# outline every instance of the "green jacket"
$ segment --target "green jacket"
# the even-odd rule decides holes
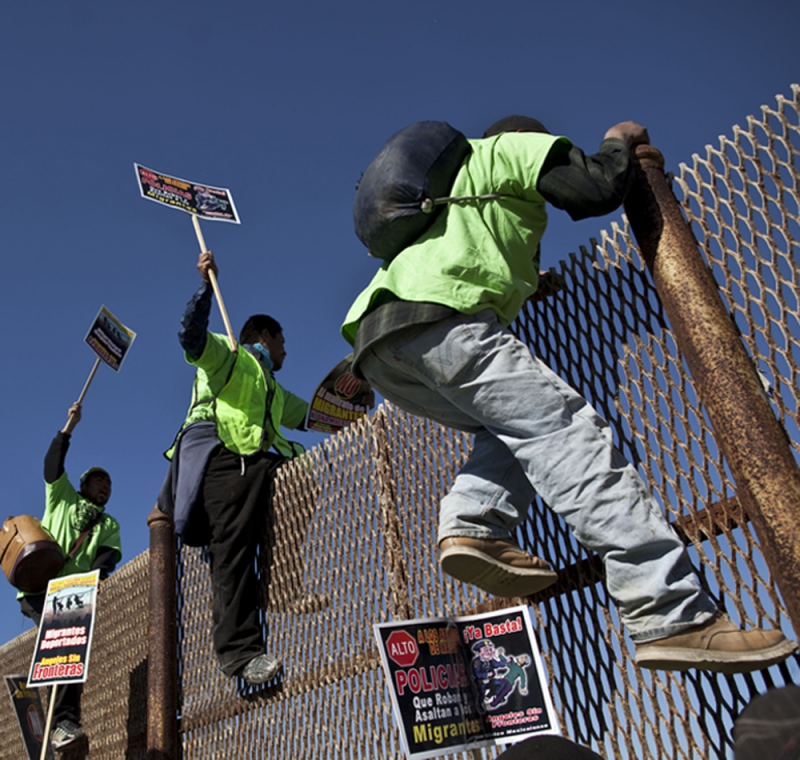
[[[232,352],[227,336],[208,332],[205,348],[197,361],[186,355],[187,362],[197,367],[190,408],[181,430],[191,423],[199,421],[212,421],[216,423],[217,433],[224,446],[235,454],[250,455],[261,449],[266,450],[273,446],[284,456],[291,457],[303,452],[302,446],[288,442],[280,431],[280,426],[295,429],[303,423],[309,404],[280,386],[269,371],[265,371],[255,357],[241,347],[237,352]],[[170,459],[175,445],[166,453]]]
[[[53,483],[46,483],[46,497],[45,510],[41,524],[59,545],[66,556],[72,548],[82,531],[73,525],[72,518],[80,502],[88,501],[80,493],[76,492],[64,471]],[[71,559],[70,558],[56,577],[89,572],[100,548],[105,547],[117,550],[117,563],[122,555],[119,521],[104,511],[98,521]],[[20,591],[17,595],[18,600],[29,594]]]
[[[401,300],[442,304],[463,313],[474,314],[486,308],[493,308],[502,324],[508,325],[515,319],[523,303],[538,288],[539,244],[547,223],[545,200],[535,188],[548,152],[557,141],[569,142],[566,138],[537,133],[504,133],[495,137],[469,141],[473,149],[458,172],[450,195],[461,196],[501,193],[504,197],[496,200],[470,201],[449,204],[420,238],[377,272],[372,281],[351,306],[341,330],[345,339],[353,346],[359,322],[382,291],[389,291]]]

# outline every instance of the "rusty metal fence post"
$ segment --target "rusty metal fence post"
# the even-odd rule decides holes
[[[154,507],[148,517],[147,523],[150,530],[149,592],[147,681],[148,685],[147,706],[147,760],[178,760],[178,732],[177,717],[178,695],[176,570],[176,543],[172,519]]]
[[[625,202],[625,211],[651,274],[677,343],[690,370],[700,401],[705,407],[714,429],[716,441],[727,461],[736,485],[736,496],[755,527],[766,562],[780,590],[796,633],[800,633],[800,557],[800,471],[793,457],[786,432],[776,418],[755,367],[722,300],[717,285],[698,248],[698,244],[665,177],[663,155],[648,144],[636,148],[636,177]]]
[[[379,488],[379,500],[389,565],[390,589],[393,615],[399,619],[407,619],[412,617],[412,608],[409,597],[406,565],[403,555],[403,539],[397,507],[397,488],[392,471],[391,445],[387,428],[386,408],[383,404],[373,416],[372,423],[375,447],[374,452]]]

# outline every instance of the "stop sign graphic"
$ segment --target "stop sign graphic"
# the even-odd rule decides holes
[[[419,652],[416,641],[408,632],[402,630],[392,631],[386,642],[386,647],[390,659],[400,667],[410,667],[416,662]]]

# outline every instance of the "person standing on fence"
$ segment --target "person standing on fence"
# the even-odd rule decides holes
[[[267,315],[251,315],[241,330],[238,349],[233,351],[227,337],[207,331],[213,293],[208,272],[219,273],[211,252],[201,253],[197,266],[204,283],[186,306],[179,338],[188,362],[197,367],[190,410],[173,447],[166,453],[172,462],[158,500],[159,509],[174,516],[176,532],[188,546],[209,546],[212,593],[213,645],[223,674],[255,684],[265,683],[277,675],[282,665],[277,657],[267,654],[259,616],[255,557],[267,510],[274,473],[283,462],[304,452],[299,444],[288,442],[279,428],[303,429],[308,403],[278,385],[273,375],[282,367],[286,354],[281,324]]]
[[[438,538],[440,567],[449,575],[501,597],[528,596],[553,583],[557,576],[547,561],[528,554],[509,538],[524,519],[536,493],[569,524],[579,541],[604,560],[608,588],[636,645],[637,662],[644,667],[682,670],[693,667],[729,672],[749,671],[785,660],[797,647],[778,631],[740,631],[704,593],[681,542],[636,471],[613,445],[609,426],[581,396],[528,350],[508,329],[525,300],[538,290],[539,243],[546,226],[546,202],[569,213],[573,220],[608,214],[620,206],[632,179],[632,146],[649,141],[646,128],[629,120],[607,130],[598,152],[588,156],[563,137],[553,136],[534,118],[511,116],[491,126],[480,140],[469,140],[471,150],[458,169],[449,196],[499,196],[448,203],[426,231],[380,270],[351,306],[341,332],[355,349],[354,368],[386,398],[411,413],[474,434],[474,450],[441,503]]]
[[[74,428],[81,420],[81,405],[75,402],[69,410],[67,422],[52,441],[44,460],[44,473],[46,496],[45,510],[41,525],[51,534],[67,557],[67,561],[59,573],[59,577],[100,569],[100,580],[106,579],[114,570],[122,555],[119,522],[104,510],[111,495],[111,480],[109,474],[101,467],[92,467],[80,477],[80,490],[76,491],[69,480],[65,468],[65,460]],[[86,736],[81,727],[81,707],[82,683],[71,683],[58,686],[53,714],[54,728],[51,735],[51,743],[56,750],[67,750],[86,742]],[[21,612],[40,626],[46,594],[18,592]]]

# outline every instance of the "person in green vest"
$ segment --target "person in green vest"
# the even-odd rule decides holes
[[[607,586],[635,643],[637,662],[644,667],[682,670],[693,667],[730,672],[749,671],[785,660],[797,647],[778,631],[740,631],[716,606],[702,588],[683,545],[635,469],[613,445],[610,428],[585,399],[542,362],[508,329],[525,301],[536,293],[539,282],[539,244],[547,224],[547,204],[566,211],[575,220],[607,214],[620,206],[629,187],[633,168],[631,147],[649,141],[645,127],[628,120],[608,129],[597,153],[588,156],[565,137],[551,135],[537,119],[512,115],[490,126],[481,139],[469,140],[471,150],[459,167],[449,197],[496,195],[501,197],[448,203],[429,228],[381,269],[354,302],[343,323],[342,334],[354,348],[354,370],[389,400],[407,411],[474,434],[474,450],[441,503],[438,536],[439,559],[443,572],[500,597],[526,596],[542,590],[558,577],[548,562],[523,550],[512,538],[536,494],[568,524],[581,544],[604,559]]]
[[[171,463],[157,502],[161,511],[173,515],[176,532],[187,546],[208,546],[212,592],[213,646],[223,674],[242,678],[250,684],[262,684],[278,676],[281,666],[279,658],[267,652],[259,616],[255,559],[259,536],[263,534],[273,475],[283,462],[303,453],[303,447],[286,439],[280,427],[303,430],[309,403],[281,387],[273,375],[282,368],[286,355],[282,326],[273,318],[262,314],[249,317],[241,331],[235,351],[226,336],[207,331],[213,293],[208,271],[219,271],[211,252],[202,253],[197,264],[203,283],[186,307],[179,336],[187,362],[197,368],[189,411],[172,448],[166,454]]]
[[[116,519],[104,510],[111,495],[111,480],[107,471],[99,467],[92,467],[81,475],[78,492],[74,489],[65,470],[65,461],[73,430],[82,418],[82,406],[77,402],[70,407],[67,422],[51,442],[44,461],[44,473],[46,497],[44,514],[41,523],[59,545],[67,560],[57,577],[100,570],[100,580],[105,580],[114,570],[122,555],[120,527]],[[55,749],[61,751],[77,747],[87,740],[81,725],[81,707],[82,683],[71,683],[58,686],[54,708],[51,742]],[[36,626],[40,624],[46,596],[45,592],[35,593],[18,592],[18,598],[22,613],[33,620]]]

